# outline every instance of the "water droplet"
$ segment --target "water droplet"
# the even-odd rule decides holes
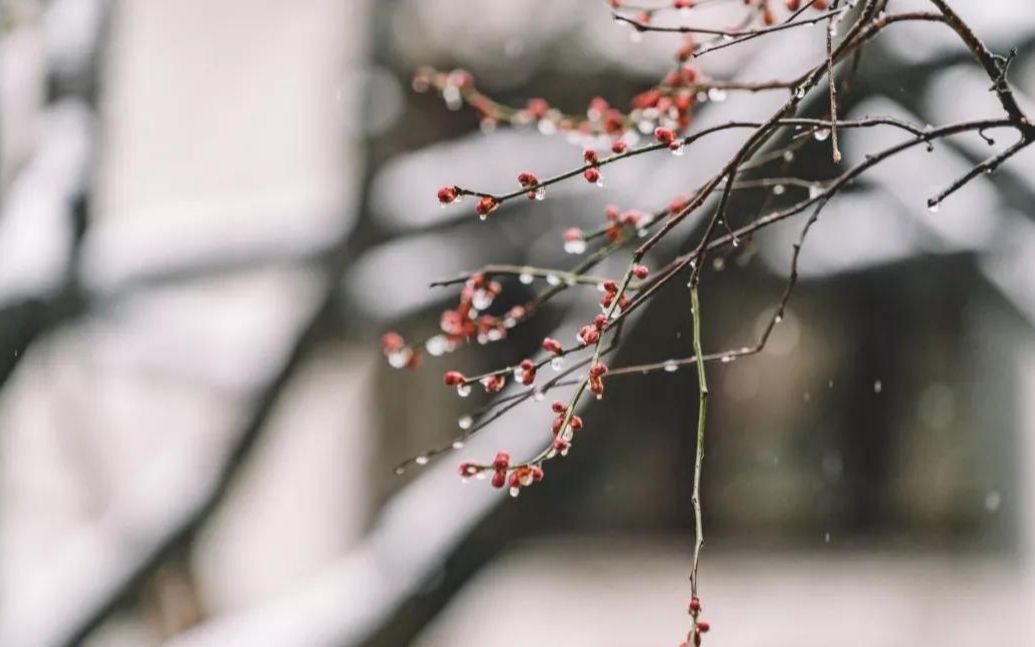
[[[548,274],[546,277],[546,281],[549,285],[553,286],[557,286],[561,284],[561,278],[554,274]]]
[[[458,396],[464,398],[469,396],[472,390],[471,384],[458,384],[457,387],[457,392]]]
[[[708,90],[708,97],[710,101],[717,102],[721,102],[725,101],[727,97],[727,92],[723,89],[714,87]]]
[[[535,190],[534,195],[534,199],[538,201],[544,200],[546,196],[546,187],[540,186]]]
[[[834,386],[834,381],[835,380],[831,379],[829,380],[828,381],[828,388],[833,388]]]
[[[675,372],[679,369],[678,363],[674,360],[669,359],[664,364],[664,370],[667,372]]]
[[[936,202],[929,202],[928,206],[928,210],[932,213],[936,213],[939,211],[940,207],[940,203]]]
[[[414,461],[417,465],[421,465],[422,466],[428,464],[429,459],[426,455],[422,455],[416,457]]]
[[[400,475],[404,473],[406,469],[400,466],[396,466],[393,471],[395,475]]]
[[[783,194],[785,192],[785,188],[782,184],[774,185],[772,190],[773,194],[778,196]]]
[[[826,128],[820,128],[815,131],[813,135],[816,141],[825,141],[829,138],[830,134],[830,130]]]
[[[830,543],[831,537],[830,533],[827,531],[824,535],[824,542],[828,544]]]
[[[454,85],[447,85],[442,92],[443,99],[445,102],[447,109],[455,111],[460,109],[463,104],[461,93],[458,87]]]
[[[984,501],[984,507],[988,512],[993,513],[998,511],[1002,502],[1000,492],[993,490],[986,494]]]
[[[390,366],[394,368],[402,368],[406,366],[413,352],[408,349],[403,349],[389,353],[387,359]]]
[[[485,480],[487,477],[485,472],[483,471],[479,471],[474,477],[478,480]]]
[[[783,321],[783,317],[781,314],[777,314],[774,318],[774,323],[778,324],[782,322]]]
[[[429,355],[434,356],[440,356],[448,350],[448,340],[442,335],[435,335],[427,340],[425,343],[425,348]]]
[[[811,184],[809,187],[809,199],[815,199],[823,193],[823,189],[820,185],[816,184]]]
[[[735,356],[731,354],[727,354],[727,355],[722,356],[721,361],[723,363],[730,363],[734,361],[735,360]]]
[[[552,120],[548,119],[541,119],[538,123],[537,127],[540,133],[547,136],[555,134],[557,130],[556,124]]]
[[[795,157],[794,152],[788,150],[783,153],[782,157],[785,162],[792,162]]]
[[[538,389],[534,392],[533,397],[534,401],[541,402],[545,399],[545,393],[541,390]]]
[[[882,381],[878,379],[874,381],[873,387],[874,393],[878,394],[882,392]]]
[[[738,237],[734,237],[731,242],[734,248],[739,247],[740,243],[740,239]]]
[[[470,415],[466,415],[459,418],[458,423],[459,429],[466,430],[470,429],[473,424],[473,419]]]
[[[564,241],[564,251],[569,254],[581,254],[585,252],[587,245],[585,239],[573,239]]]
[[[457,440],[453,442],[451,446],[454,450],[458,450],[463,448],[464,446],[464,442],[460,440]]]
[[[634,43],[640,43],[643,38],[642,34],[639,30],[634,28],[630,33],[630,41]]]
[[[531,273],[524,272],[519,275],[518,279],[521,284],[527,285],[533,283],[534,277]]]
[[[564,366],[564,361],[563,357],[555,357],[550,360],[550,365],[551,369],[558,372],[562,370]]]
[[[509,489],[509,493],[511,497],[517,497],[520,493],[520,488],[518,487],[512,487]]]
[[[670,151],[673,155],[678,157],[684,155],[685,151],[685,143],[681,140],[673,143],[675,144],[670,146]]]
[[[525,372],[520,366],[515,368],[513,372],[514,378],[517,382],[522,382],[525,376]]]
[[[806,89],[805,85],[801,85],[796,88],[794,92],[794,96],[799,99],[803,98],[806,93]]]

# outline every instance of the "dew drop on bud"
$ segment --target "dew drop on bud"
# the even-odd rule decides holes
[[[459,429],[466,430],[470,429],[473,423],[473,419],[470,415],[466,415],[459,418],[458,423]]]
[[[818,197],[823,191],[822,187],[816,184],[811,184],[809,187],[809,198],[814,199]]]
[[[815,131],[813,135],[816,141],[825,141],[829,138],[830,134],[830,130],[826,128],[820,128]]]
[[[429,458],[425,455],[421,455],[416,457],[414,462],[418,465],[424,466],[429,462]]]
[[[664,364],[664,370],[667,372],[676,372],[679,367],[676,361],[669,359]]]
[[[794,92],[795,97],[799,99],[803,98],[806,93],[806,86],[802,85],[796,88]]]
[[[451,446],[454,450],[458,450],[463,448],[464,446],[464,442],[460,440],[457,440],[453,442]]]
[[[550,360],[550,365],[551,369],[558,372],[562,370],[564,366],[564,359],[561,357],[555,357]]]
[[[458,384],[457,387],[457,392],[458,396],[463,398],[469,396],[471,392],[472,388],[470,384]]]
[[[774,185],[772,190],[773,194],[778,196],[783,194],[785,192],[785,188],[782,184]]]
[[[485,472],[483,471],[479,471],[475,476],[476,479],[481,480],[485,480],[487,477]]]
[[[721,362],[724,363],[729,363],[733,362],[735,358],[733,355],[728,354],[723,356],[722,355]]]
[[[447,351],[448,343],[446,339],[443,335],[435,335],[427,340],[425,343],[425,348],[429,355],[434,356],[440,356]]]
[[[585,239],[573,239],[564,241],[564,251],[569,254],[581,254],[585,252],[587,245]]]
[[[535,190],[534,195],[534,200],[540,201],[544,200],[546,196],[546,191],[545,187],[540,186]]]
[[[394,368],[404,368],[408,362],[411,352],[407,349],[403,349],[403,350],[391,352],[387,357],[389,365]]]
[[[561,284],[561,278],[554,274],[548,274],[546,277],[546,282],[552,286],[556,286]]]
[[[795,156],[793,151],[785,151],[782,156],[782,157],[785,162],[793,162]]]
[[[541,390],[536,390],[533,395],[533,399],[538,402],[542,402],[545,398],[545,393]]]
[[[775,316],[774,321],[774,322],[778,324],[782,322],[783,318],[783,316],[778,314],[778,315]]]
[[[936,202],[932,202],[934,203],[929,203],[928,208],[928,210],[932,213],[936,213],[939,211],[940,207],[940,203]]]
[[[736,237],[734,237],[731,242],[733,247],[735,247],[735,248],[740,246],[740,239]]]
[[[669,146],[671,154],[678,157],[684,155],[685,151],[685,145],[682,140],[680,140]]]
[[[518,278],[519,282],[526,285],[531,284],[534,280],[534,276],[529,273],[521,273]]]
[[[517,497],[520,493],[520,488],[518,487],[511,487],[509,491],[510,496],[513,497]]]

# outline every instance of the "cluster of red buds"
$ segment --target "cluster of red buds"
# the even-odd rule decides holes
[[[618,298],[618,309],[619,312],[627,308],[629,304],[629,298],[623,293],[619,298],[618,295],[619,291],[619,286],[616,281],[608,279],[602,282],[601,286],[604,292],[600,300],[601,309],[606,312],[610,309],[616,297]]]
[[[600,400],[603,396],[604,390],[603,377],[607,372],[608,368],[603,362],[596,362],[590,367],[589,374],[588,383],[590,391]]]
[[[474,476],[481,478],[482,473],[492,471],[491,485],[498,490],[508,485],[511,496],[518,496],[520,490],[544,479],[544,471],[540,465],[522,465],[511,467],[509,454],[505,451],[500,451],[496,455],[491,465],[483,466],[468,462],[464,462],[459,467],[459,473],[464,480]]]
[[[625,239],[625,228],[629,228],[637,232],[641,232],[653,222],[654,218],[652,214],[645,214],[635,210],[629,210],[622,213],[616,205],[608,205],[605,209],[605,215],[608,225],[604,235],[610,242],[619,242]]]
[[[409,347],[402,336],[395,332],[386,332],[382,337],[381,341],[382,349],[388,361],[389,365],[395,368],[418,368],[421,362],[421,354]]]
[[[702,642],[702,635],[706,633],[710,630],[710,624],[706,621],[699,618],[702,608],[700,601],[697,597],[693,597],[689,604],[688,612],[694,619],[694,624],[692,637],[693,647],[699,647]],[[679,647],[691,647],[687,642],[682,642]]]

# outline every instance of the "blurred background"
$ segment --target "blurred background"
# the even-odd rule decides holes
[[[672,34],[631,39],[602,2],[586,0],[1,0],[0,22],[0,645],[472,646],[522,644],[624,647],[677,644],[685,634],[692,522],[689,501],[696,381],[688,370],[609,381],[608,397],[582,411],[589,431],[569,458],[550,464],[546,481],[517,499],[455,477],[457,463],[505,449],[525,457],[548,438],[545,405],[521,406],[454,454],[398,477],[394,464],[457,436],[457,420],[484,402],[442,389],[441,371],[480,372],[527,357],[547,334],[566,340],[595,310],[596,291],[569,290],[503,342],[428,358],[419,373],[389,369],[376,340],[385,329],[426,338],[458,291],[426,284],[490,262],[569,268],[577,261],[559,243],[565,227],[601,224],[604,204],[654,211],[712,174],[744,137],[743,132],[703,140],[682,157],[646,155],[606,169],[603,190],[578,180],[552,187],[545,202],[508,205],[480,224],[469,205],[440,210],[433,192],[447,183],[503,192],[522,169],[548,176],[579,164],[581,150],[563,137],[479,123],[474,113],[409,89],[415,67],[469,68],[484,90],[512,105],[540,95],[572,113],[600,94],[619,106],[663,75],[680,40]],[[925,199],[995,149],[974,134],[893,159],[835,201],[809,236],[791,309],[763,354],[708,368],[713,392],[704,487],[706,535],[700,590],[714,645],[1035,645],[1035,476],[1035,153],[1028,151],[928,212]],[[891,113],[923,124],[999,115],[987,81],[945,29],[927,24],[892,29],[874,43],[841,107],[848,117]],[[714,351],[753,344],[782,291],[800,221],[769,229],[716,263],[704,277],[705,349]],[[793,30],[703,58],[703,69],[719,79],[762,80],[792,76],[822,55],[823,30]],[[1026,106],[1035,90],[1035,13],[1016,0],[989,0],[957,7],[996,52],[1019,51],[1011,73]],[[691,355],[685,288],[675,284],[632,320],[613,366]],[[768,115],[785,97],[777,95],[711,96],[697,115],[697,126]],[[810,180],[832,177],[828,143],[812,142],[787,164],[785,173]],[[901,136],[870,130],[842,133],[847,165]],[[647,261],[656,267],[685,247],[695,227],[689,222]],[[524,301],[544,285],[506,282],[500,308]],[[801,188],[789,187],[759,203],[800,200]],[[825,116],[825,98],[808,99],[805,113]],[[627,260],[604,263],[596,274],[617,274]],[[921,0],[892,0],[894,10],[925,6]]]

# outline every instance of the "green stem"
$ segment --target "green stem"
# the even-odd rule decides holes
[[[704,361],[696,361],[697,368],[699,400],[692,496],[691,500],[695,519],[695,539],[691,572],[690,577],[692,598],[698,598],[698,568],[701,550],[704,542],[700,495],[701,476],[704,453],[704,439],[706,423],[708,391]],[[703,357],[700,332],[701,328],[700,308],[697,281],[692,281],[690,285],[693,332],[693,348],[695,357]],[[696,627],[696,616],[691,631],[691,638]]]

